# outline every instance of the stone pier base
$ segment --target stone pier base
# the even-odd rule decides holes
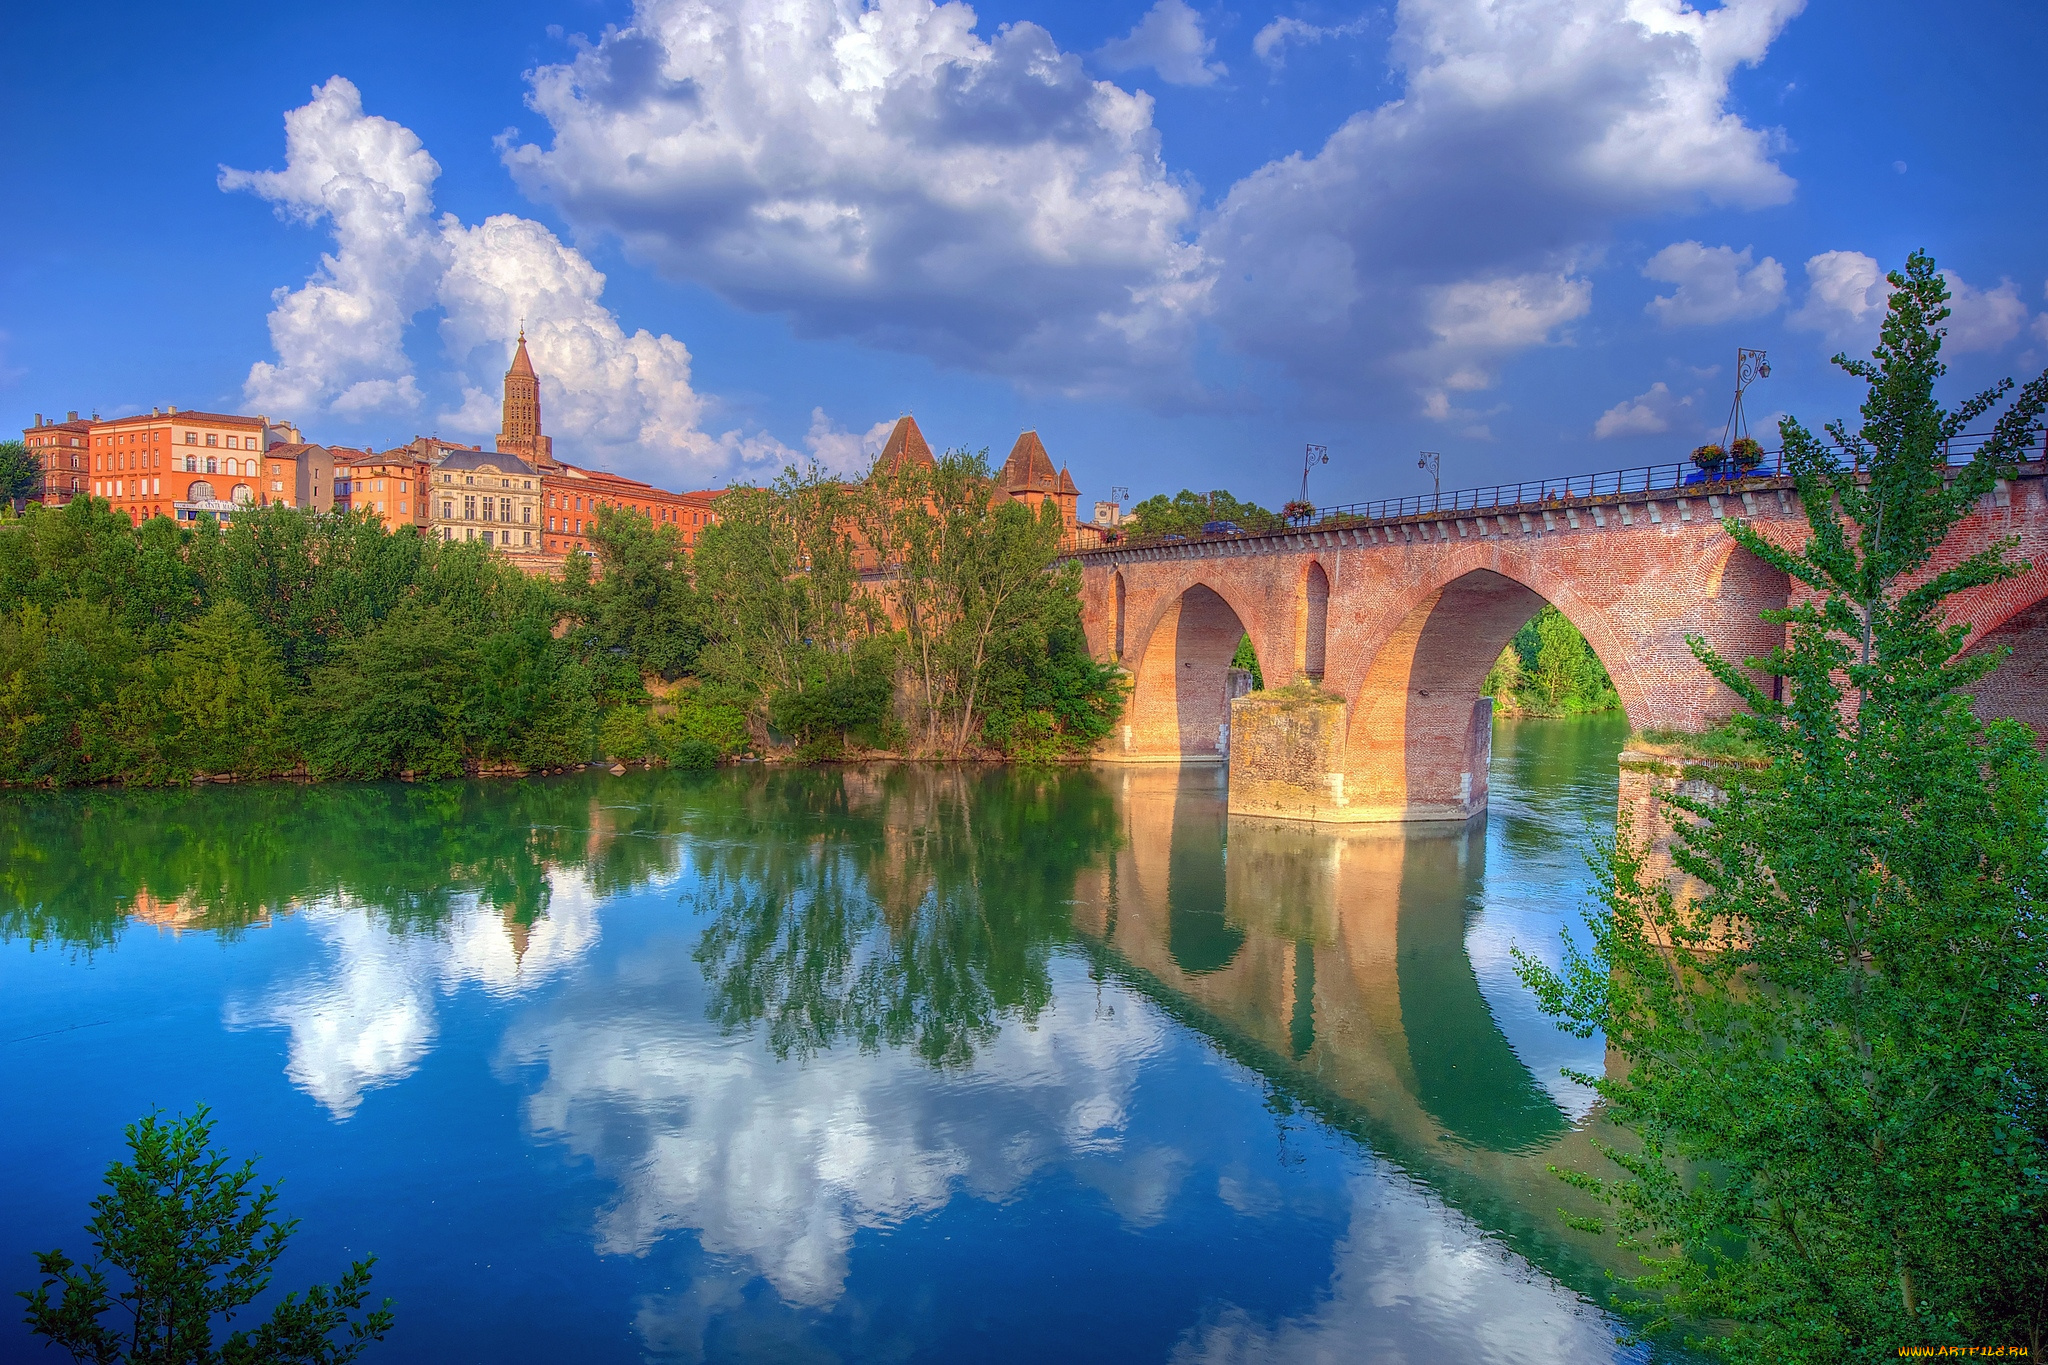
[[[1346,772],[1347,753],[1348,709],[1339,698],[1311,684],[1299,683],[1286,688],[1239,697],[1230,702],[1229,814],[1338,824],[1463,822],[1485,810],[1491,738],[1491,699],[1482,697],[1472,706],[1467,732],[1449,737],[1448,752],[1417,768],[1403,747],[1392,747],[1375,757],[1391,766],[1386,771]]]
[[[1344,763],[1347,708],[1340,698],[1307,684],[1292,687],[1237,696],[1230,701],[1228,813],[1233,814],[1303,820],[1345,820]]]

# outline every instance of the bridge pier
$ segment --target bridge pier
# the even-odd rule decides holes
[[[1492,698],[1481,697],[1464,709],[1463,732],[1424,747],[1377,746],[1360,750],[1350,747],[1349,709],[1341,699],[1308,681],[1285,688],[1240,696],[1231,701],[1228,804],[1230,814],[1331,824],[1353,824],[1467,820],[1486,809],[1491,751]]]

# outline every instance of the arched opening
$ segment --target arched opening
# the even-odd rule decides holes
[[[189,501],[197,502],[212,501],[216,500],[215,490],[209,481],[200,480],[192,483],[189,487],[187,496]]]
[[[1305,577],[1304,598],[1303,670],[1308,678],[1319,681],[1323,678],[1325,670],[1328,599],[1330,588],[1328,577],[1320,563],[1311,563]]]
[[[231,499],[238,506],[248,506],[253,504],[254,500],[253,490],[246,484],[236,484],[231,493]]]
[[[1973,655],[1989,650],[2010,649],[2008,656],[1974,688],[1973,710],[1980,720],[2015,718],[2034,728],[2037,746],[2048,733],[2048,670],[2048,598],[2024,608],[1978,639],[1968,652]]]
[[[1790,576],[1738,545],[1723,559],[1709,585],[1710,595],[1702,632],[1724,658],[1738,664],[1767,657],[1785,643],[1785,627],[1764,622],[1760,614],[1767,610],[1782,610],[1789,604]],[[1781,681],[1770,678],[1760,668],[1750,670],[1753,680],[1770,692],[1781,686]],[[1735,704],[1732,695],[1722,691],[1732,710]]]
[[[1546,599],[1528,586],[1490,570],[1474,570],[1444,586],[1412,609],[1372,662],[1353,708],[1346,758],[1346,793],[1351,805],[1385,813],[1382,819],[1464,820],[1485,808],[1494,704],[1482,692],[1488,673],[1516,633],[1542,609]]]
[[[1113,598],[1114,655],[1119,662],[1123,659],[1125,648],[1125,631],[1126,585],[1123,574],[1119,571],[1114,575],[1113,586]]]
[[[1165,610],[1142,643],[1125,729],[1124,752],[1134,756],[1213,762],[1227,757],[1229,708],[1232,662],[1247,631],[1237,613],[1214,590],[1199,584],[1189,588]],[[1243,673],[1238,674],[1239,685],[1249,685]]]

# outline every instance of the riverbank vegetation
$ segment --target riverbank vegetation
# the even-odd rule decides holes
[[[52,785],[112,781],[154,786],[206,777],[372,778],[560,768],[601,759],[704,766],[747,752],[819,760],[860,753],[1049,759],[1083,751],[1110,729],[1122,703],[1121,675],[1090,657],[1080,625],[1076,570],[1051,568],[1060,530],[1057,514],[996,500],[982,457],[952,453],[937,467],[844,486],[813,470],[726,494],[692,561],[677,530],[630,511],[600,510],[590,557],[571,556],[560,580],[530,577],[480,544],[441,541],[355,513],[323,515],[272,505],[186,526],[161,517],[137,527],[90,497],[0,523],[0,783]]]
[[[1556,607],[1546,603],[1538,614],[1524,625],[1497,659],[1482,685],[1484,694],[1495,698],[1497,715],[1513,717],[1558,717],[1620,710],[1620,699],[1607,671],[1579,631]]]
[[[1524,956],[1520,968],[1551,1013],[1585,1037],[1598,1029],[1618,1062],[1590,1082],[1636,1141],[1607,1152],[1612,1168],[1568,1177],[1611,1209],[1609,1228],[1640,1253],[1646,1271],[1632,1282],[1645,1328],[1731,1362],[1842,1362],[1999,1348],[2041,1359],[2048,1333],[2048,949],[2039,900],[2048,881],[2048,768],[2024,724],[1975,718],[1968,693],[2000,661],[1997,651],[1963,654],[1969,628],[1945,623],[1947,598],[2024,572],[2005,544],[1935,569],[1944,538],[2022,458],[2048,405],[2048,375],[2021,389],[1967,467],[1948,468],[1945,445],[2007,399],[2007,384],[1945,409],[1934,398],[1949,290],[1929,257],[1917,253],[1895,274],[1880,343],[1869,361],[1835,360],[1867,385],[1860,428],[1831,424],[1827,445],[1790,417],[1779,428],[1812,534],[1803,548],[1783,549],[1733,517],[1723,524],[1745,549],[1812,590],[1813,600],[1764,618],[1788,626],[1788,643],[1767,662],[1775,689],[1695,641],[1695,652],[1747,705],[1735,723],[1764,758],[1716,795],[1671,795],[1675,863],[1701,890],[1681,900],[1643,842],[1624,827],[1603,866],[1602,904],[1586,916],[1591,942],[1557,973]]]

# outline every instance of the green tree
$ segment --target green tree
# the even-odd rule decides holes
[[[688,554],[678,526],[656,523],[643,512],[607,506],[600,508],[590,534],[598,569],[578,600],[590,641],[597,647],[623,652],[642,672],[674,679],[692,668],[706,641],[701,615],[689,574]]]
[[[814,686],[843,684],[853,673],[855,646],[879,632],[874,600],[859,589],[854,537],[854,508],[847,490],[816,466],[786,470],[770,488],[735,488],[720,498],[721,523],[707,529],[696,550],[695,568],[709,643],[699,661],[699,672],[728,695],[750,697],[756,720],[765,721],[771,698],[797,695]]]
[[[5,500],[10,510],[18,511],[27,500],[41,496],[42,470],[39,461],[20,440],[0,441],[0,500]]]
[[[446,608],[406,605],[373,630],[343,647],[333,663],[314,671],[305,709],[307,761],[315,775],[323,777],[376,778],[410,772],[423,777],[448,777],[461,773],[468,750],[470,682],[477,669],[477,649],[470,634],[460,629]]]
[[[186,627],[179,642],[169,652],[162,696],[165,709],[181,724],[181,766],[188,771],[266,776],[290,766],[289,715],[294,698],[279,655],[245,605],[231,600],[217,605]]]
[[[1198,535],[1203,524],[1214,521],[1229,521],[1246,531],[1267,531],[1281,528],[1285,524],[1282,518],[1258,505],[1240,500],[1224,489],[1200,493],[1185,489],[1170,498],[1161,493],[1145,499],[1132,508],[1129,533],[1135,539],[1167,534]]]
[[[1521,969],[1550,1011],[1583,1034],[1598,1029],[1625,1065],[1592,1082],[1639,1144],[1608,1152],[1620,1175],[1568,1177],[1612,1206],[1614,1227],[1641,1252],[1647,1272],[1634,1281],[1653,1333],[1685,1321],[1718,1323],[1697,1344],[1724,1360],[1889,1361],[1905,1345],[2024,1344],[2041,1359],[2048,1308],[2048,942],[2038,899],[2048,888],[2048,772],[2025,726],[1975,719],[1968,692],[1999,660],[1995,652],[1963,653],[1968,628],[1945,624],[1944,605],[1958,592],[2016,576],[2007,543],[1944,566],[1933,558],[1948,534],[2025,452],[2048,397],[2048,376],[2029,383],[1996,422],[1994,438],[1960,471],[1947,468],[1945,444],[1999,404],[2009,383],[1945,409],[1934,399],[1948,292],[1931,259],[1917,252],[1899,272],[1873,359],[1835,362],[1868,385],[1860,428],[1828,427],[1847,462],[1791,418],[1780,429],[1811,532],[1802,549],[1783,550],[1733,518],[1724,524],[1742,546],[1811,590],[1811,600],[1765,618],[1788,625],[1788,644],[1760,664],[1786,682],[1783,702],[1695,641],[1695,652],[1748,706],[1737,721],[1766,766],[1725,779],[1725,802],[1676,796],[1675,861],[1705,888],[1697,900],[1676,897],[1625,829],[1604,868],[1601,909],[1587,916],[1592,942],[1557,975],[1524,958]]]
[[[176,1365],[335,1365],[355,1359],[393,1325],[389,1302],[361,1316],[375,1257],[355,1261],[332,1288],[321,1283],[287,1295],[255,1330],[238,1329],[216,1346],[216,1334],[266,1291],[298,1221],[275,1219],[276,1184],[254,1189],[254,1163],[246,1160],[237,1167],[211,1145],[213,1121],[203,1105],[189,1116],[163,1122],[153,1113],[125,1130],[133,1164],[114,1162],[105,1175],[108,1192],[93,1200],[94,1217],[87,1226],[97,1255],[82,1265],[58,1250],[36,1254],[43,1284],[22,1294],[33,1333],[84,1362]]]

